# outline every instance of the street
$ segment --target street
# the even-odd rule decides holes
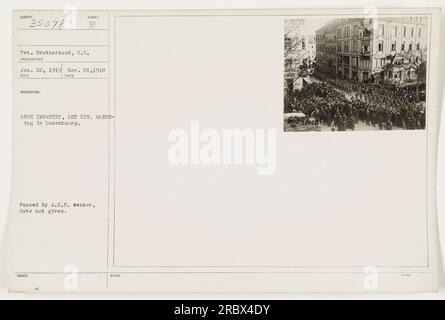
[[[354,131],[361,131],[378,130],[378,127],[372,126],[373,125],[368,125],[364,122],[362,121],[358,121],[355,126]],[[338,88],[334,87],[333,87],[335,90],[343,94],[348,100],[352,100],[352,95]],[[314,82],[321,83],[322,81],[311,75],[309,75],[308,78],[310,82]],[[331,127],[329,127],[325,125],[321,125],[321,130],[319,131],[332,131]],[[404,128],[393,126],[393,130],[405,130]],[[347,131],[351,131],[349,128]]]

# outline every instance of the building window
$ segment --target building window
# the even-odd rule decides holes
[[[403,36],[406,37],[406,25],[403,30],[405,30],[403,32]]]
[[[397,26],[393,26],[392,29],[392,36],[397,36]]]
[[[358,57],[352,57],[352,65],[354,66],[358,66]]]
[[[405,51],[405,43],[404,41],[401,45],[401,51]]]
[[[420,49],[420,43],[417,43],[416,48],[419,52]]]
[[[353,43],[353,50],[354,52],[358,52],[359,51],[358,47],[358,43],[359,42],[355,41]]]
[[[370,64],[371,60],[369,59],[364,59],[362,61],[363,63],[363,67],[367,69],[369,69],[371,67]]]
[[[412,27],[411,30],[411,37],[415,36],[414,35],[414,27]]]
[[[371,33],[371,29],[365,27],[363,34],[364,37],[368,37],[370,36],[372,32]]]
[[[396,42],[394,42],[396,41],[392,42],[391,47],[391,51],[396,51]]]
[[[407,50],[411,51],[412,49],[412,43],[409,44],[409,49]]]
[[[379,36],[383,36],[384,34],[384,25],[382,24],[381,23],[378,27],[378,34]]]
[[[418,36],[420,39],[421,33],[421,28],[419,28],[418,32]]]
[[[386,60],[385,62],[386,59],[385,58],[381,58],[380,61],[380,66],[383,67],[385,66]]]
[[[378,44],[378,50],[379,52],[383,52],[383,41],[380,41]]]

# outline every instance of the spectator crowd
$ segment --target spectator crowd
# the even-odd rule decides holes
[[[302,113],[306,116],[300,121],[318,126],[324,125],[330,127],[332,131],[355,130],[356,125],[361,121],[367,125],[383,130],[391,130],[395,127],[406,129],[425,129],[425,103],[416,101],[418,94],[411,88],[389,88],[385,86],[354,81],[346,79],[330,79],[324,82],[314,82],[304,85],[303,89],[285,93],[284,113]]]

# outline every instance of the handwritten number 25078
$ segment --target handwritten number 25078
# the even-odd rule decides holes
[[[56,20],[46,19],[31,19],[29,26],[29,28],[42,29],[60,29],[64,26],[65,19]]]

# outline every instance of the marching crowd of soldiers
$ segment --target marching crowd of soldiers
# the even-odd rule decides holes
[[[377,101],[380,97],[393,99],[398,103],[417,102],[416,92],[413,87],[392,87],[384,86],[364,81],[360,82],[355,80],[339,78],[329,79],[326,81],[333,86],[338,88],[345,92],[366,98],[370,98]],[[418,95],[419,100],[425,100],[425,89],[421,89]]]
[[[354,130],[359,121],[382,130],[390,130],[394,127],[409,129],[420,129],[425,128],[425,115],[424,104],[416,103],[415,93],[410,90],[401,90],[397,92],[382,86],[337,79],[324,82],[315,82],[305,85],[301,91],[289,92],[285,106],[285,112],[303,112],[306,116],[304,122],[316,125],[324,125],[330,127],[334,131]]]

